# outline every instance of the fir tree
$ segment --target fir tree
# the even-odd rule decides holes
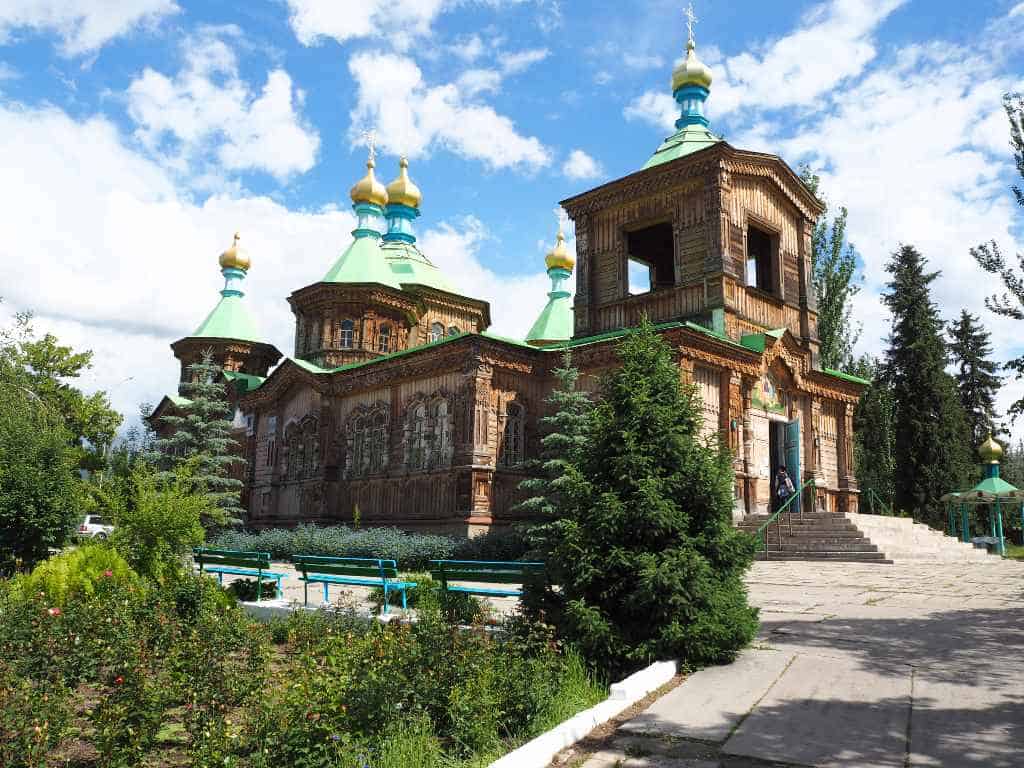
[[[856,473],[861,493],[861,506],[867,510],[873,509],[877,513],[883,511],[874,503],[879,499],[891,510],[894,493],[895,469],[894,399],[891,384],[886,378],[879,362],[871,357],[863,356],[854,367],[853,374],[872,381],[862,395],[855,410],[855,459]]]
[[[893,315],[883,376],[892,390],[895,473],[894,490],[895,508],[909,513],[916,519],[940,528],[944,523],[944,511],[938,499],[946,492],[963,488],[972,470],[969,432],[953,379],[946,371],[947,352],[943,336],[944,328],[930,294],[930,286],[939,273],[925,271],[927,261],[913,246],[903,245],[895,252],[886,268],[892,277],[883,299]]]
[[[189,402],[181,408],[182,414],[164,416],[162,422],[173,430],[169,437],[156,440],[154,444],[158,465],[169,466],[162,474],[165,480],[177,480],[178,469],[187,464],[187,470],[181,474],[188,478],[193,490],[209,497],[218,514],[205,516],[203,522],[206,528],[239,523],[244,512],[240,505],[241,480],[231,475],[233,467],[244,463],[238,443],[232,436],[231,410],[220,377],[223,369],[212,360],[212,352],[206,351],[200,361],[189,366],[189,382],[182,384],[182,394]]]
[[[595,665],[616,676],[657,659],[678,658],[693,665],[728,661],[755,636],[757,611],[748,605],[743,575],[753,559],[754,539],[731,526],[733,468],[728,450],[708,445],[700,438],[701,413],[692,387],[683,387],[671,350],[646,320],[618,348],[621,367],[602,381],[601,396],[587,417],[582,439],[561,469],[558,500],[543,556],[557,589],[527,585],[527,609],[543,609],[545,617]]]
[[[836,216],[829,220],[827,202],[820,193],[820,178],[804,165],[800,177],[826,209],[816,223],[812,236],[811,268],[813,288],[817,299],[821,367],[848,371],[854,362],[853,351],[861,332],[860,326],[854,323],[851,316],[853,298],[859,290],[855,247],[846,240],[848,209],[840,207]]]
[[[1024,322],[1024,252],[1016,255],[1021,274],[1007,260],[996,242],[992,242],[971,249],[971,254],[984,270],[999,277],[1007,290],[1003,294],[986,297],[985,302],[988,309],[998,315]],[[1010,145],[1014,155],[1017,172],[1024,179],[1024,94],[1007,94],[1004,98],[1004,108],[1010,124]],[[1008,361],[1004,367],[1015,372],[1017,380],[1024,379],[1024,355]],[[1007,413],[1013,421],[1024,412],[1024,398],[1020,398],[1009,407]],[[1011,188],[1018,205],[1024,207],[1024,189],[1015,185]]]
[[[991,433],[999,433],[996,424],[995,398],[1001,386],[1001,379],[997,374],[998,364],[988,358],[992,351],[989,333],[981,325],[978,319],[963,309],[960,318],[953,323],[949,331],[950,339],[949,349],[953,362],[957,368],[956,378],[959,396],[971,434],[971,446],[978,446]]]

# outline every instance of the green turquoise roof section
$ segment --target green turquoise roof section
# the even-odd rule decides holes
[[[224,371],[223,374],[226,380],[233,383],[239,388],[241,392],[249,392],[259,388],[265,380],[264,377],[233,371]]]
[[[832,369],[823,369],[823,373],[829,376],[854,383],[869,386],[871,381],[863,378]]]
[[[320,282],[327,283],[376,283],[400,289],[400,283],[385,259],[379,238],[371,236],[356,237]]]
[[[190,399],[183,397],[179,395],[168,395],[167,398],[171,403],[177,407],[184,407],[190,405],[192,401]]]
[[[545,342],[557,342],[566,341],[572,337],[574,325],[574,316],[571,296],[567,292],[560,295],[550,296],[544,308],[526,336],[526,341]]]
[[[223,295],[213,310],[189,338],[217,338],[232,339],[258,343],[263,343],[255,321],[244,302],[242,296],[235,294]]]
[[[292,362],[304,369],[313,373],[324,373],[328,372],[327,369],[324,369],[310,362],[300,358],[287,358]]]
[[[1016,487],[999,477],[988,477],[983,480],[974,487],[971,492],[979,492],[994,495],[1008,495],[1015,492],[1019,494],[1019,490]]]
[[[458,295],[458,292],[445,276],[414,244],[399,240],[383,242],[380,248],[391,271],[394,281],[400,284],[410,284],[422,285]]]
[[[705,126],[697,124],[695,125],[686,125],[670,137],[666,138],[662,144],[644,165],[643,170],[695,153],[723,141]]]

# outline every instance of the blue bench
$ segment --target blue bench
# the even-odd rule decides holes
[[[287,574],[270,571],[271,555],[266,552],[254,552],[201,548],[194,548],[193,557],[198,566],[200,573],[206,572],[216,574],[222,586],[224,574],[231,575],[255,576],[257,580],[257,602],[262,598],[262,582],[264,578],[276,580],[278,595],[283,596],[282,581]]]
[[[321,583],[323,587],[323,601],[329,603],[328,588],[330,584],[339,584],[382,588],[384,594],[383,605],[383,613],[389,613],[389,591],[399,591],[402,599],[402,608],[407,609],[407,588],[418,586],[416,582],[401,580],[398,573],[396,561],[383,559],[296,555],[292,561],[295,568],[303,573],[299,578],[304,582],[304,604],[308,604],[308,584],[313,583]]]
[[[519,597],[523,594],[521,588],[504,588],[469,585],[452,585],[453,581],[482,583],[483,584],[511,584],[520,585],[531,579],[543,576],[545,564],[538,562],[440,560],[431,560],[430,571],[433,579],[439,582],[442,593],[455,592],[488,597]]]

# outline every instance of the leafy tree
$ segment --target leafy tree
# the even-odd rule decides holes
[[[894,415],[895,507],[941,529],[945,513],[938,500],[945,492],[962,488],[972,473],[972,465],[969,429],[951,376],[946,372],[947,352],[943,337],[944,327],[930,294],[930,285],[940,273],[924,271],[928,262],[913,246],[904,245],[894,252],[886,269],[892,275],[882,299],[892,313],[892,328],[888,342],[883,377],[892,389]]]
[[[860,291],[855,248],[846,239],[848,209],[840,207],[836,216],[829,220],[827,202],[820,192],[820,178],[805,165],[801,171],[801,179],[827,208],[817,222],[813,231],[811,261],[812,283],[817,299],[821,365],[826,368],[848,371],[854,362],[853,349],[860,337],[861,327],[853,322],[851,315],[853,297]]]
[[[1020,321],[1024,319],[1024,253],[1018,253],[1016,258],[1020,273],[1009,263],[996,242],[992,242],[978,246],[970,251],[977,263],[986,271],[999,277],[1007,290],[1001,296],[996,294],[986,297],[985,302],[988,309],[998,315]],[[1004,106],[1010,125],[1010,145],[1014,155],[1017,172],[1024,178],[1024,94],[1007,94],[1004,98]],[[1024,355],[1008,361],[1004,367],[1015,372],[1017,381],[1024,378]],[[1024,397],[1011,405],[1007,412],[1013,421],[1024,412]],[[1015,184],[1011,188],[1018,205],[1024,207],[1024,190]]]
[[[93,470],[101,468],[103,453],[111,444],[122,419],[111,407],[105,391],[87,395],[70,383],[92,367],[92,351],[76,352],[70,347],[62,344],[51,333],[38,338],[33,328],[31,313],[23,312],[15,315],[14,327],[0,329],[0,380],[17,385],[33,393],[63,420],[69,445],[75,450],[80,468]]]
[[[164,479],[181,479],[197,492],[206,495],[212,503],[204,516],[203,523],[207,528],[240,523],[244,510],[240,505],[241,480],[233,475],[233,468],[245,463],[236,440],[232,436],[231,411],[221,379],[222,368],[212,360],[212,353],[207,351],[200,361],[189,366],[189,381],[182,385],[182,394],[188,401],[181,409],[183,415],[167,415],[161,420],[171,431],[170,436],[155,440],[156,460],[165,466]]]
[[[895,470],[894,396],[891,384],[887,379],[878,360],[864,356],[855,365],[853,373],[872,382],[862,395],[854,412],[855,440],[855,466],[864,509],[871,509],[874,500],[871,496],[872,492],[888,506],[892,505],[894,494]],[[876,513],[882,511],[875,506]]]
[[[194,492],[189,471],[191,465],[180,466],[175,475],[161,480],[147,465],[140,463],[133,470],[131,480],[131,496],[113,516],[116,524],[111,542],[123,555],[136,572],[157,583],[165,583],[180,576],[184,559],[192,548],[202,543],[206,537],[202,521],[217,516],[217,511],[209,495]]]
[[[997,374],[998,364],[988,358],[992,352],[989,333],[980,323],[978,318],[963,309],[960,318],[954,321],[949,330],[950,340],[949,349],[953,362],[957,368],[956,380],[959,396],[970,430],[972,446],[979,446],[989,433],[997,433],[995,399],[1003,381]]]
[[[693,387],[683,387],[671,350],[646,320],[618,346],[621,367],[602,381],[601,397],[587,417],[583,440],[565,458],[549,535],[542,555],[559,590],[527,584],[527,608],[555,624],[561,636],[577,646],[590,663],[616,676],[658,658],[678,658],[696,665],[730,660],[752,639],[757,627],[757,611],[749,606],[742,576],[754,557],[754,539],[731,526],[733,473],[729,451],[707,445],[700,437],[701,414]]]
[[[588,417],[592,408],[592,402],[586,393],[578,388],[579,371],[572,364],[571,353],[565,352],[561,367],[554,369],[557,385],[546,400],[550,413],[540,419],[540,427],[544,434],[541,439],[541,458],[527,468],[537,475],[520,483],[520,490],[530,494],[518,507],[533,519],[541,522],[530,530],[530,539],[539,541],[554,531],[546,524],[556,518],[566,502],[562,486],[569,482],[567,475],[574,461],[586,445],[586,430]]]
[[[0,381],[0,569],[8,568],[12,560],[21,560],[26,566],[47,557],[48,548],[62,547],[78,521],[77,507],[79,486],[75,453],[70,446],[70,437],[58,415],[53,413],[49,406],[30,390],[6,381]]]

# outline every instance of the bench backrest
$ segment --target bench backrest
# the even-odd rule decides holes
[[[507,583],[518,584],[544,573],[544,562],[445,560],[431,560],[430,571],[433,578],[444,583],[451,581],[466,581],[486,583]]]
[[[353,576],[391,580],[398,578],[397,561],[374,558],[360,558],[302,555],[295,555],[292,559],[293,566],[304,574],[313,573],[330,575]]]
[[[269,569],[271,561],[271,555],[267,552],[258,552],[201,548],[194,548],[193,553],[194,560],[201,566],[218,565],[242,567],[257,569]]]

